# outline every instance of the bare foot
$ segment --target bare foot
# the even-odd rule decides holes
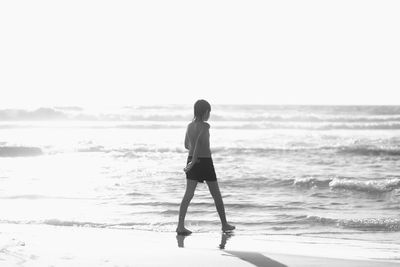
[[[227,224],[223,226],[222,229],[223,232],[231,231],[235,229],[236,227],[232,225],[228,224]]]
[[[180,235],[185,235],[183,236],[189,235],[193,232],[189,230],[184,227],[178,227],[176,230],[177,234]]]

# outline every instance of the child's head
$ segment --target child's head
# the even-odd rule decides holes
[[[205,100],[201,99],[201,100],[196,101],[194,105],[194,120],[208,121],[206,120],[208,120],[211,109],[211,105]]]

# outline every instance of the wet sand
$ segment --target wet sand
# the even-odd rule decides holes
[[[336,249],[327,242],[326,247],[318,245],[318,250],[309,241],[293,240],[287,237],[238,236],[219,233],[199,234],[195,233],[187,237],[178,236],[174,233],[157,232],[126,229],[114,229],[35,225],[1,224],[0,231],[0,266],[179,266],[266,266],[271,267],[294,266],[354,266],[383,267],[399,266],[399,260],[389,261],[384,254],[368,255],[368,248],[351,251],[351,244],[345,245]],[[371,258],[381,258],[381,260],[372,260]],[[329,250],[333,251],[330,258]]]

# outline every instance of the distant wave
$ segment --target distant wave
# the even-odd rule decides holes
[[[0,119],[0,121],[8,121],[0,123],[0,129],[29,128],[46,128],[50,127],[59,128],[72,128],[95,129],[180,129],[185,129],[187,123],[191,119],[173,120],[168,120],[171,118],[165,118],[157,120],[153,120],[149,118],[144,118],[130,121],[124,120],[118,118],[114,119],[101,120],[96,118],[90,119],[69,118],[64,120],[65,124],[60,124],[60,120],[56,119],[51,119],[58,122],[46,123],[47,124],[39,123],[43,119],[27,120],[4,120]],[[278,122],[280,123],[262,121],[258,122],[240,121],[211,121],[212,129],[260,130],[312,130],[319,131],[342,130],[400,130],[400,122],[368,123],[334,123],[322,122],[318,123],[300,122]]]
[[[300,187],[329,187],[330,183],[332,180],[333,179],[320,180],[315,178],[309,177],[305,178],[298,178],[293,180],[293,185]]]
[[[49,219],[41,222],[37,222],[35,223],[57,226],[70,226],[87,227],[102,228],[107,227],[107,224],[105,224],[90,222],[71,221],[68,221],[56,219]]]
[[[216,147],[212,149],[214,153],[225,153],[246,154],[250,154],[259,155],[273,153],[287,153],[320,152],[324,152],[344,154],[352,154],[370,156],[400,156],[400,147],[378,147],[371,145],[360,145],[338,146],[321,146],[317,147],[313,146],[307,146],[307,144],[303,144],[303,146],[279,147]]]
[[[0,157],[22,157],[35,156],[42,155],[43,153],[41,149],[37,147],[14,146],[13,146],[0,146]]]
[[[246,221],[236,222],[245,226],[264,226],[269,225],[276,229],[276,224],[282,229],[287,229],[287,226],[304,226],[311,227],[319,226],[339,228],[350,229],[361,231],[365,231],[396,232],[400,232],[400,219],[394,218],[371,218],[349,219],[339,219],[309,215],[287,215],[278,220],[266,220],[252,221],[248,222]],[[77,227],[102,228],[126,228],[154,230],[159,231],[161,226],[171,225],[171,221],[162,222],[158,223],[144,222],[139,221],[137,222],[105,223],[85,221],[79,221],[55,219],[45,219],[47,220],[31,221],[0,220],[0,223],[17,224],[32,224],[39,225],[41,224],[54,226]],[[161,215],[172,217],[176,216],[178,212],[175,210],[168,210],[164,212],[161,212]],[[217,220],[196,220],[195,223],[210,224],[217,223]],[[201,212],[193,212],[197,214]],[[189,219],[188,223],[192,222]]]
[[[137,153],[183,153],[188,151],[181,147],[161,147],[145,146],[147,145],[133,147],[117,148],[107,148],[98,144],[93,146],[89,146],[78,148],[77,152],[93,152],[114,153],[120,156],[132,157]],[[221,153],[233,153],[237,155],[242,154],[249,154],[260,155],[270,153],[293,153],[305,151],[312,151],[324,149],[330,149],[326,147],[320,148],[308,148],[304,147],[300,148],[272,148],[274,147],[266,148],[251,148],[225,147],[216,147],[211,149],[214,154]]]
[[[343,147],[338,147],[337,149],[339,153],[350,154],[364,155],[381,156],[386,156],[384,155],[391,156],[400,156],[400,147],[392,148],[382,148],[370,146],[346,146],[348,147],[341,146]]]
[[[387,179],[379,180],[378,179],[374,180],[369,180],[365,181],[345,179],[334,178],[329,184],[330,187],[334,189],[344,189],[348,190],[368,192],[375,193],[383,193],[392,191],[400,188],[400,179],[398,178]]]
[[[353,219],[337,219],[327,218],[316,216],[305,216],[303,219],[299,220],[299,223],[314,224],[328,225],[340,227],[350,229],[365,231],[379,231],[392,232],[396,232],[400,231],[400,219],[388,218],[375,218]]]
[[[247,105],[217,105],[212,117],[213,126],[217,129],[297,129],[324,130],[347,129],[352,130],[375,129],[400,129],[400,106],[269,106]],[[125,107],[111,111],[91,111],[78,107],[42,107],[34,110],[14,109],[0,109],[0,121],[70,121],[93,122],[123,122],[123,124],[85,125],[75,125],[75,127],[92,127],[138,129],[144,128],[148,129],[167,128],[184,128],[186,123],[192,119],[191,107],[179,105],[167,105],[163,106],[135,107]],[[14,127],[9,124],[3,127]],[[41,125],[30,125],[35,128]],[[176,124],[171,122],[181,122]],[[22,125],[13,125],[18,127]]]
[[[1,196],[0,198],[5,199],[25,199],[34,200],[39,199],[52,198],[54,197],[43,196],[45,195],[29,194],[25,194],[21,195],[17,195],[5,196]]]
[[[22,221],[14,220],[0,220],[0,223],[11,224],[22,224],[45,225],[58,226],[73,227],[77,227],[100,228],[124,228],[128,227],[131,228],[135,228],[143,230],[155,230],[155,223],[135,222],[125,222],[113,224],[111,223],[102,223],[86,221],[63,220],[59,219],[47,219],[45,220],[26,221],[20,220]],[[148,226],[144,228],[143,226]]]
[[[364,156],[389,156],[396,157],[400,156],[400,147],[376,147],[371,145],[329,146],[312,147],[305,144],[300,144],[299,146],[295,145],[293,146],[289,145],[286,147],[247,147],[221,146],[213,147],[212,150],[213,154],[255,155],[262,156],[262,155],[281,154],[326,153],[349,154]],[[172,147],[160,146],[138,145],[130,147],[107,147],[100,145],[93,145],[81,144],[76,149],[77,152],[87,152],[108,153],[114,156],[132,158],[139,156],[144,153],[185,153],[188,151],[179,146]],[[2,145],[0,148],[0,157],[22,157],[43,155],[44,153],[42,149],[38,147],[20,146],[8,146]]]
[[[38,108],[40,109],[32,110],[12,109],[8,109],[0,110],[0,120],[8,121],[11,120],[43,120],[41,119],[49,120],[66,119],[67,117],[65,113],[51,108]]]
[[[93,222],[69,221],[71,220],[48,219],[47,220],[35,221],[26,221],[6,220],[0,220],[0,223],[21,224],[42,224],[56,226],[71,226],[84,227],[103,228],[109,226],[108,224],[97,223]]]
[[[42,107],[34,110],[14,109],[6,109],[0,110],[0,121],[43,121],[66,120],[89,121],[164,121],[190,121],[192,118],[191,114],[186,114],[182,115],[180,110],[170,111],[156,112],[153,114],[145,113],[137,111],[127,113],[122,111],[110,112],[111,113],[103,112],[102,113],[86,112],[83,108],[77,107],[58,107],[54,108]]]
[[[337,178],[321,180],[314,178],[298,178],[288,181],[292,181],[294,186],[310,188],[313,187],[321,188],[328,187],[332,189],[341,189],[345,190],[372,193],[387,193],[400,188],[400,178],[377,179],[361,181],[361,180],[345,178]]]
[[[285,225],[302,225],[323,226],[338,227],[348,229],[352,229],[362,231],[377,231],[392,232],[396,232],[400,231],[400,219],[388,218],[373,218],[351,219],[337,219],[317,216],[303,215],[287,215],[284,219],[274,222],[280,225],[281,227]],[[264,222],[258,222],[261,224]],[[270,221],[265,223],[271,223]]]
[[[388,123],[328,123],[324,122],[320,123],[289,122],[273,123],[262,121],[258,122],[238,121],[215,121],[211,124],[213,129],[227,129],[250,130],[267,130],[271,129],[273,130],[277,129],[290,130],[400,130],[400,122]],[[186,127],[186,122],[189,120],[183,120],[179,123],[172,123],[173,121],[166,120],[152,121],[146,121],[154,123],[145,123],[145,120],[132,123],[124,122],[124,124],[88,126],[80,126],[86,128],[109,128],[132,129],[182,129]]]
[[[341,116],[321,114],[319,115],[309,115],[305,114],[301,115],[289,115],[285,116],[281,115],[274,115],[270,114],[264,115],[256,115],[244,114],[235,116],[231,115],[226,116],[218,115],[213,115],[213,121],[236,121],[259,122],[305,122],[316,123],[327,122],[340,123],[338,122],[347,123],[377,123],[396,122],[400,122],[400,116],[396,115],[392,116],[363,116],[341,115]]]
[[[70,200],[85,199],[90,199],[88,198],[73,197],[61,196],[42,195],[36,194],[23,194],[19,195],[4,195],[0,196],[0,199],[19,199],[32,200],[51,199],[62,199],[66,200],[66,199]]]
[[[351,124],[353,123],[341,124],[328,124],[313,128],[311,127],[304,127],[304,129],[326,130],[399,130],[400,128],[400,123],[395,122],[393,123],[357,123]]]
[[[364,105],[275,105],[239,104],[223,104],[221,105],[213,105],[214,110],[222,110],[232,112],[239,110],[243,110],[255,113],[273,113],[278,114],[285,113],[330,114],[352,114],[361,116],[380,115],[400,115],[400,106],[393,106],[384,105],[386,106],[372,105],[368,106]],[[166,105],[130,106],[123,107],[126,109],[133,110],[167,110],[176,109],[180,110],[185,109],[192,110],[192,105],[172,105],[168,104]]]
[[[325,179],[310,177],[305,177],[286,179],[274,179],[263,177],[256,177],[251,179],[251,182],[247,183],[247,187],[253,184],[259,187],[260,186],[282,188],[294,187],[307,189],[311,188],[339,190],[345,190],[357,192],[374,193],[387,193],[400,188],[400,178],[387,178],[368,180],[360,180],[356,178],[335,178]],[[322,195],[316,194],[316,196],[325,197]],[[234,183],[229,186],[235,186]],[[238,186],[242,186],[240,183]]]
[[[212,154],[224,154],[247,155],[255,155],[286,154],[317,153],[327,153],[350,154],[365,156],[400,156],[400,147],[390,147],[386,148],[376,147],[372,145],[360,145],[338,146],[321,146],[317,147],[309,146],[306,144],[301,144],[298,146],[293,146],[289,145],[286,147],[246,147],[222,146],[212,147]],[[141,153],[184,153],[187,151],[182,147],[166,147],[146,146],[148,145],[118,148],[108,148],[101,145],[95,145],[87,146],[85,145],[77,149],[78,152],[92,152],[111,153],[117,156],[130,158],[131,157],[135,157]]]
[[[321,226],[340,227],[338,228],[352,229],[362,231],[377,231],[392,232],[396,232],[400,231],[400,219],[390,218],[372,218],[350,219],[339,219],[316,216],[304,215],[286,215],[281,219],[272,223],[278,224],[285,229],[285,225],[304,225]],[[259,222],[256,224],[262,224],[265,222]],[[268,221],[267,224],[271,224],[271,221]]]
[[[91,146],[77,149],[78,152],[96,152],[109,153],[114,155],[118,157],[125,157],[130,158],[135,157],[139,154],[146,153],[182,153],[186,151],[185,149],[176,147],[175,148],[167,147],[154,147],[140,146],[129,148],[105,148],[104,146],[98,145],[100,146]]]
[[[76,151],[81,152],[112,152],[109,150],[107,150],[103,147],[105,146],[98,145],[96,146],[91,146],[80,148]]]
[[[379,231],[400,231],[400,220],[398,219],[388,218],[378,219],[372,218],[369,218],[365,219],[360,219],[344,220],[340,220],[339,222],[339,226],[346,228],[356,229],[360,230]]]

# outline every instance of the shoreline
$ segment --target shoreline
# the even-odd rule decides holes
[[[384,266],[400,266],[400,257],[396,256],[398,251],[384,253],[377,248],[373,248],[354,240],[339,240],[328,239],[318,243],[315,238],[299,238],[291,236],[267,236],[263,235],[255,236],[233,235],[218,233],[195,233],[186,237],[179,236],[171,232],[158,232],[128,229],[117,229],[39,225],[1,224],[0,231],[0,265],[11,266],[179,266],[266,266],[274,267],[289,266]]]

